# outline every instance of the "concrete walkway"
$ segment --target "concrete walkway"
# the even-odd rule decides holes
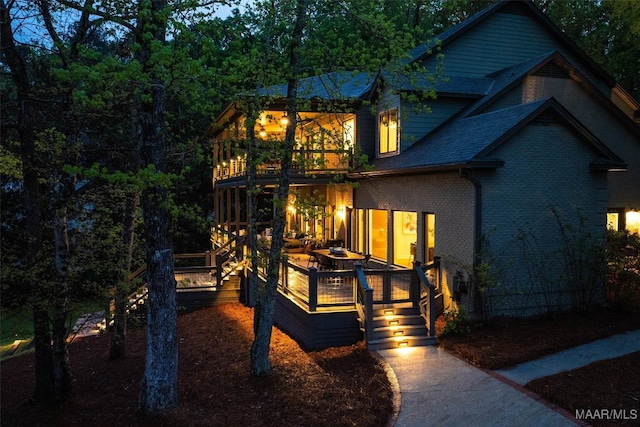
[[[519,384],[523,385],[537,378],[575,369],[597,361],[620,357],[640,350],[640,330],[635,330],[613,336],[544,357],[540,359],[520,364],[510,368],[495,371],[499,374]]]
[[[377,351],[390,366],[397,378],[401,396],[400,410],[395,425],[397,427],[421,427],[430,425],[447,426],[572,426],[579,425],[570,414],[542,400],[521,386],[532,379],[583,366],[597,360],[616,357],[640,350],[640,330],[622,334],[581,346],[538,360],[519,365],[511,369],[492,372],[476,368],[438,347],[420,347]]]

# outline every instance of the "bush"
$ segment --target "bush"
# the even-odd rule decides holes
[[[462,305],[459,309],[453,308],[443,313],[443,317],[445,321],[445,324],[441,332],[441,336],[449,336],[453,335],[460,336],[467,336],[470,332],[469,317],[465,308]]]
[[[632,234],[627,231],[617,231],[609,230],[607,237],[607,263],[608,269],[606,286],[607,300],[613,307],[624,310],[629,310],[640,307],[640,236]]]

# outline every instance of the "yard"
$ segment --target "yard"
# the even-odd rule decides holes
[[[393,409],[391,389],[382,366],[362,345],[327,349],[319,352],[305,352],[289,337],[275,328],[272,343],[273,376],[261,380],[249,376],[249,349],[251,338],[252,311],[242,305],[232,303],[179,316],[180,350],[179,394],[181,401],[178,407],[162,418],[141,417],[136,411],[138,384],[144,368],[144,330],[130,331],[128,358],[117,361],[107,361],[109,341],[107,335],[79,340],[70,346],[70,357],[75,380],[75,391],[60,408],[41,408],[26,403],[33,388],[33,355],[25,355],[4,361],[2,365],[2,426],[90,425],[94,426],[133,425],[233,426],[238,425],[272,426],[281,425],[346,426],[383,426]],[[585,315],[558,315],[552,318],[534,321],[501,320],[489,326],[475,326],[468,337],[444,337],[439,345],[480,367],[494,369],[534,358],[567,347],[640,326],[638,313],[623,314],[607,311],[600,311]],[[564,374],[534,382],[529,388],[566,408],[638,408],[640,370],[631,368],[640,364],[640,353],[595,365],[572,374]]]

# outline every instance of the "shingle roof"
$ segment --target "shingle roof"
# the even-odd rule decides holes
[[[394,74],[383,71],[381,74],[386,84],[400,91],[413,91],[428,90],[433,87],[439,95],[465,96],[474,97],[478,97],[487,94],[493,82],[491,78],[477,78],[457,76],[453,76],[433,81],[422,72]]]
[[[321,75],[306,78],[299,81],[298,90],[298,97],[305,99],[339,100],[352,99],[362,99],[369,93],[375,81],[376,74],[367,72],[337,71]],[[272,86],[259,90],[257,94],[281,98],[286,97],[287,89],[287,84],[281,84]]]
[[[549,100],[545,99],[534,102],[474,116],[455,121],[423,141],[419,144],[415,144],[404,152],[396,156],[377,159],[372,163],[377,173],[385,170],[423,168],[462,164],[481,159],[478,155],[492,145],[496,143],[516,128]]]
[[[543,112],[553,109],[569,127],[582,134],[585,141],[598,153],[599,157],[592,165],[597,167],[599,162],[608,167],[626,167],[623,161],[610,150],[581,124],[552,97],[533,102],[510,107],[499,110],[467,117],[456,120],[418,144],[412,146],[404,152],[396,156],[377,159],[372,162],[374,168],[371,174],[404,173],[420,169],[438,169],[452,167],[456,168],[469,166],[496,167],[502,163],[501,159],[490,157],[496,148],[506,141],[516,132]]]
[[[465,112],[465,116],[471,115],[478,111],[481,111],[483,107],[499,98],[499,94],[505,91],[528,75],[531,71],[539,65],[547,62],[550,58],[558,56],[560,54],[555,50],[540,56],[508,68],[499,71],[487,76],[493,83],[483,97],[476,102]]]

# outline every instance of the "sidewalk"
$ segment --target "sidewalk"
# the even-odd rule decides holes
[[[600,360],[610,359],[623,356],[631,353],[640,350],[640,330],[635,330],[613,336],[544,357],[540,359],[520,364],[510,368],[495,371],[499,374],[519,384],[523,385],[537,378],[552,375],[560,372],[572,370]]]
[[[640,330],[614,336],[508,369],[492,372],[476,368],[438,347],[419,347],[403,349],[381,350],[377,352],[390,364],[397,378],[401,396],[401,405],[395,427],[420,427],[428,425],[451,426],[572,426],[579,425],[570,414],[541,400],[521,386],[533,379],[580,367],[598,360],[617,357],[640,350]]]

